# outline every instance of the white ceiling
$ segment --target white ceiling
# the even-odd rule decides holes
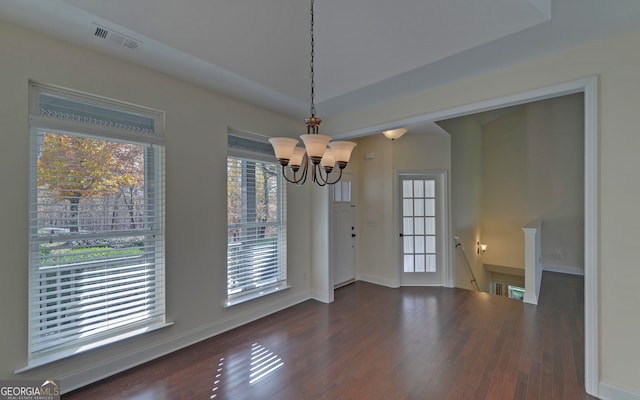
[[[583,42],[640,26],[640,0],[315,0],[316,72],[316,99],[318,115],[324,118],[391,99]],[[309,0],[0,0],[0,17],[62,39],[140,64],[298,118],[308,114],[310,90],[309,65]],[[93,35],[92,22],[138,41],[141,45],[134,51]]]

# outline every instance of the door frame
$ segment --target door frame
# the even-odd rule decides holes
[[[598,195],[599,185],[598,174],[599,166],[598,119],[599,77],[597,75],[483,100],[398,120],[390,121],[333,136],[335,140],[339,140],[369,135],[399,126],[409,126],[469,115],[476,113],[577,93],[584,93],[584,136],[585,142],[584,153],[585,157],[584,166],[585,183],[584,192],[584,207],[585,289],[585,315],[585,389],[590,395],[598,396],[600,380],[599,333],[599,293],[598,262],[599,255],[598,228]]]
[[[441,261],[436,263],[441,269],[441,283],[433,286],[444,286],[451,287],[452,278],[450,237],[451,228],[449,172],[444,169],[436,169],[434,170],[401,170],[396,173],[395,180],[395,195],[396,201],[395,218],[397,219],[395,236],[397,240],[396,250],[397,254],[397,281],[399,286],[402,286],[403,254],[401,250],[402,242],[400,235],[402,228],[402,222],[401,207],[402,198],[400,182],[403,176],[419,176],[427,178],[434,178],[436,182],[436,193],[440,195],[436,197],[436,211],[440,210],[441,224],[437,228],[436,237],[440,239],[437,243],[437,255],[441,256]]]

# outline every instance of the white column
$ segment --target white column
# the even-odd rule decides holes
[[[541,279],[541,270],[539,265],[540,249],[540,231],[541,225],[539,221],[535,221],[522,228],[524,233],[525,251],[524,262],[525,260],[525,292],[523,300],[526,303],[537,305]]]

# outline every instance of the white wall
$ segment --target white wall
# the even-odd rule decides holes
[[[307,185],[311,185],[312,198],[310,204],[310,210],[307,210],[311,218],[309,225],[307,227],[307,233],[314,244],[311,251],[311,296],[315,299],[327,303],[333,302],[334,298],[333,293],[333,280],[330,266],[329,231],[329,215],[329,194],[328,187],[320,187],[308,181]],[[288,226],[296,225],[298,221],[289,219]]]
[[[640,170],[640,137],[638,133],[637,116],[640,105],[640,53],[636,50],[640,39],[640,31],[633,31],[552,54],[523,63],[422,92],[331,119],[325,126],[326,132],[348,132],[363,128],[363,120],[369,126],[430,113],[480,101],[527,91],[597,75],[599,79],[598,119],[599,127],[598,177],[599,181],[598,213],[599,235],[598,241],[599,311],[599,357],[601,386],[626,388],[640,398],[640,348],[637,344],[637,334],[640,330],[640,315],[638,311],[637,288],[640,283],[640,271],[638,267],[637,234],[640,218],[637,207],[640,202],[640,186],[633,180],[634,172]]]
[[[293,288],[266,298],[225,309],[226,221],[226,137],[228,127],[269,135],[298,131],[301,123],[168,77],[157,72],[110,58],[0,21],[0,188],[0,316],[0,379],[23,379],[49,377],[60,379],[64,390],[110,374],[117,370],[180,347],[308,298],[310,291],[309,281],[311,245],[309,234],[310,215],[306,212],[311,199],[307,188],[289,187],[288,200],[289,229],[288,234],[288,279]],[[168,320],[175,322],[173,326],[98,350],[89,352],[15,376],[12,372],[27,365],[28,168],[29,150],[28,115],[28,80],[56,85],[166,111],[166,280]]]

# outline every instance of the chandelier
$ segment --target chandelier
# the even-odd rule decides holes
[[[310,77],[311,78],[310,117],[305,119],[307,133],[300,136],[304,144],[304,148],[297,146],[299,140],[286,137],[276,137],[269,139],[274,149],[275,155],[282,167],[282,175],[289,182],[301,185],[305,183],[310,172],[312,181],[321,186],[337,183],[341,179],[343,169],[347,166],[353,149],[357,143],[346,141],[332,141],[330,136],[319,134],[319,126],[322,120],[315,116],[315,106],[314,101],[315,93],[314,70],[314,0],[310,0],[311,29],[310,27],[311,46]],[[329,176],[337,164],[340,174],[336,177]]]

